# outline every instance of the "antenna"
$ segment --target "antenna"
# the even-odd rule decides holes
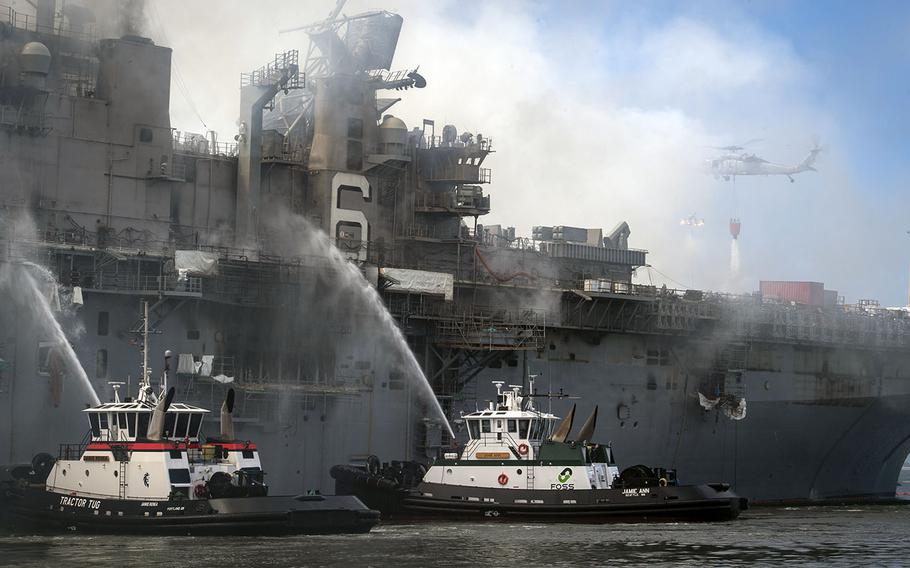
[[[108,384],[113,388],[114,394],[114,402],[117,403],[121,402],[119,395],[119,391],[120,387],[124,385],[125,383],[121,381],[108,381]]]

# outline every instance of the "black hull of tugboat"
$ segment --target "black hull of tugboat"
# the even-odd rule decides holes
[[[96,499],[63,495],[36,488],[17,488],[6,492],[0,499],[0,519],[7,530],[19,534],[71,531],[106,534],[230,535],[269,536],[303,534],[340,534],[369,532],[379,521],[379,512],[366,507],[354,496],[297,496],[248,497],[204,500],[148,501],[113,499]]]
[[[401,489],[393,482],[347,466],[336,467],[331,470],[336,482],[336,493],[356,496],[368,506],[380,510],[384,520],[406,520],[422,518],[443,518],[455,520],[522,520],[572,522],[730,521],[748,507],[747,500],[730,491],[727,484],[713,484],[625,489],[551,490],[527,490],[452,486],[422,482],[413,489]]]

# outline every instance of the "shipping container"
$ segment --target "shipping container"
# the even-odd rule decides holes
[[[586,244],[593,246],[603,246],[603,233],[602,229],[587,229],[587,235]]]
[[[532,239],[538,241],[553,241],[553,226],[534,226],[532,229]]]
[[[825,305],[825,292],[823,283],[802,281],[760,281],[760,291],[763,298],[795,303],[805,305],[821,307]]]

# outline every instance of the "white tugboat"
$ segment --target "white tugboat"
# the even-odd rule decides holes
[[[355,495],[390,518],[430,516],[490,518],[523,518],[561,520],[661,519],[728,520],[736,518],[747,505],[746,500],[734,494],[727,483],[682,486],[677,483],[675,471],[638,465],[619,472],[610,446],[591,443],[597,416],[597,407],[573,439],[569,440],[576,407],[560,422],[557,416],[535,409],[532,396],[523,396],[519,385],[503,390],[501,382],[497,382],[497,400],[486,409],[463,416],[470,437],[461,453],[448,453],[428,468],[414,462],[382,464],[373,455],[363,467],[339,465],[332,468],[337,493]]]
[[[114,401],[86,409],[90,430],[81,444],[61,444],[58,457],[39,453],[30,465],[6,469],[4,479],[0,479],[0,513],[8,527],[16,531],[43,530],[69,530],[110,533],[233,534],[291,534],[368,532],[379,520],[379,513],[364,506],[356,497],[311,495],[293,496],[269,496],[256,444],[235,439],[232,418],[234,390],[229,390],[221,410],[220,436],[204,438],[202,432],[208,410],[173,401],[174,388],[167,389],[167,356],[159,394],[150,385],[148,366],[145,362],[137,396],[121,400],[115,384]]]

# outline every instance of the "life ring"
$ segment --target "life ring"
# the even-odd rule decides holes
[[[666,478],[662,477],[659,480],[659,484],[661,487],[665,487],[668,485],[668,481]]]
[[[527,444],[522,443],[518,446],[517,450],[520,455],[524,456],[528,454],[529,450],[529,448]]]
[[[498,483],[503,486],[507,484],[509,480],[508,476],[505,473],[501,473],[498,477]]]

